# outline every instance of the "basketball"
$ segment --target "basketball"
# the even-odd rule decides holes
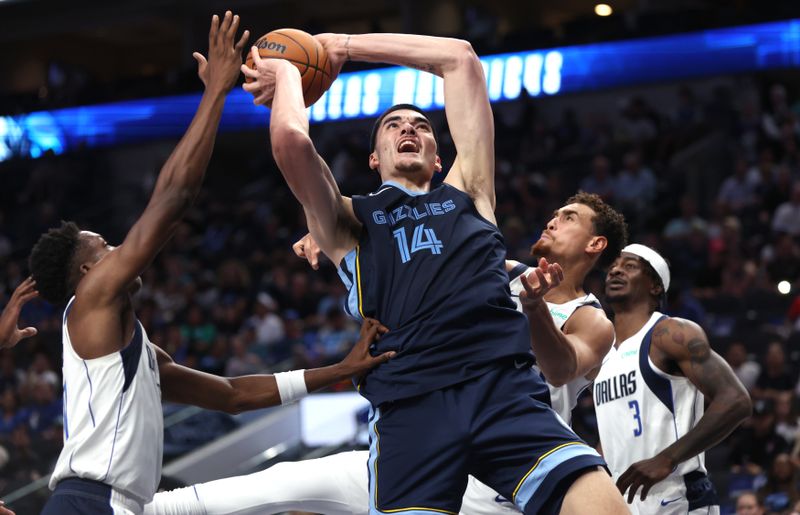
[[[296,66],[300,72],[302,79],[303,92],[306,108],[317,101],[330,86],[334,80],[331,64],[326,52],[320,43],[309,34],[298,29],[285,28],[275,30],[259,38],[255,44],[259,51],[260,58],[276,58],[288,60]],[[254,68],[254,64],[250,53],[248,52],[246,62],[247,67]],[[247,82],[252,82],[251,78],[246,78]]]

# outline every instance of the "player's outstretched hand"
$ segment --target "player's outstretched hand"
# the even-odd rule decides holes
[[[564,276],[563,271],[560,265],[556,263],[549,263],[545,258],[541,258],[537,266],[530,273],[519,276],[524,289],[519,296],[523,309],[532,309],[542,302],[545,294],[560,284]]]
[[[198,63],[198,74],[206,88],[217,88],[226,93],[231,90],[237,81],[242,63],[242,51],[249,38],[250,34],[248,30],[244,31],[238,41],[234,42],[239,26],[239,15],[233,15],[231,11],[227,11],[221,21],[218,15],[213,15],[209,35],[208,59],[199,52],[194,52],[193,56]]]
[[[33,327],[27,327],[23,329],[18,329],[18,321],[21,310],[25,303],[36,297],[38,293],[35,289],[35,282],[31,277],[27,277],[14,291],[8,303],[0,316],[0,348],[9,348],[14,346],[23,339],[31,337],[37,334],[37,329]]]
[[[346,34],[323,33],[314,35],[314,37],[324,48],[331,64],[332,76],[335,79],[340,72],[344,64],[350,57],[350,51],[349,46],[350,40],[350,36]]]
[[[383,353],[377,356],[371,356],[370,349],[373,343],[379,340],[382,335],[387,333],[388,329],[375,319],[366,318],[362,324],[358,341],[348,355],[344,358],[340,364],[347,371],[347,375],[353,377],[359,377],[369,370],[378,365],[388,361],[397,354],[393,351]]]
[[[644,501],[652,486],[665,479],[672,471],[674,467],[670,459],[660,454],[652,458],[634,463],[620,476],[617,482],[617,487],[624,497],[627,490],[628,491],[627,502],[632,503],[639,488],[642,487],[641,496],[641,500]]]
[[[297,256],[308,261],[312,268],[315,270],[319,270],[319,259],[321,254],[321,250],[309,232],[305,236],[293,244],[292,248]]]

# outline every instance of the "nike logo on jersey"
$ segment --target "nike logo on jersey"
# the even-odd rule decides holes
[[[661,500],[661,504],[662,506],[666,506],[683,498],[682,496],[671,500]]]
[[[514,504],[502,496],[501,495],[497,495],[494,500],[496,502],[500,504]]]
[[[527,361],[522,361],[516,360],[515,359],[514,364],[517,369],[522,369],[530,365],[529,364]]]

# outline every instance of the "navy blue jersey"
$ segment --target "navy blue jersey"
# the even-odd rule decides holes
[[[485,373],[501,359],[517,359],[520,363],[532,360],[528,321],[511,300],[505,264],[506,250],[498,227],[481,217],[468,195],[444,183],[428,193],[409,192],[397,184],[387,182],[371,195],[353,197],[354,213],[363,226],[357,247],[341,261],[340,275],[350,290],[347,311],[356,318],[374,317],[390,329],[375,345],[374,352],[398,351],[396,357],[372,370],[359,384],[359,391],[376,406],[384,402],[415,396],[462,382]]]

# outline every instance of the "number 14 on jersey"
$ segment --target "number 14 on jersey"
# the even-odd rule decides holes
[[[397,243],[402,263],[407,263],[411,258],[411,254],[424,250],[429,250],[433,255],[440,255],[443,248],[443,243],[437,238],[434,230],[430,228],[425,228],[425,224],[420,224],[415,227],[413,233],[410,246],[409,245],[407,234],[404,226],[393,231],[393,235]]]

